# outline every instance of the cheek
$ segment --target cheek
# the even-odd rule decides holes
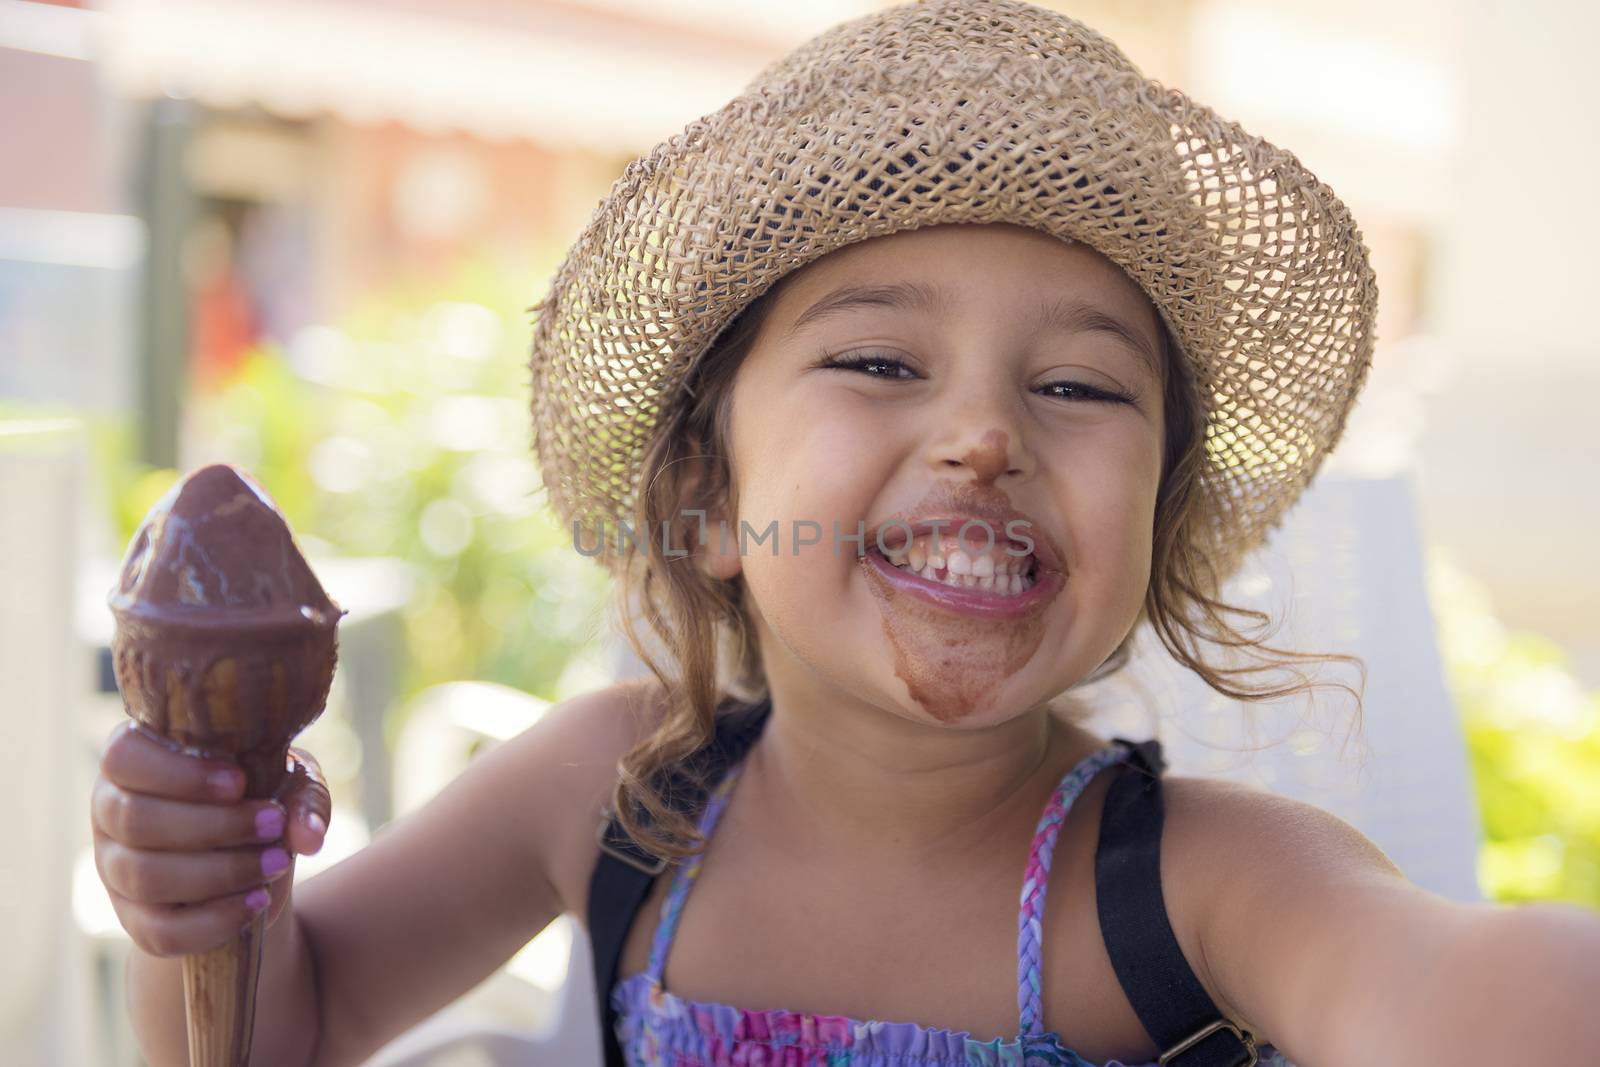
[[[738,552],[740,523],[749,524],[740,566],[755,603],[774,634],[801,658],[812,659],[834,650],[839,625],[862,605],[851,607],[846,595],[857,569],[855,542],[834,539],[835,524],[843,536],[855,534],[858,524],[868,520],[889,468],[888,454],[871,419],[836,402],[822,403],[815,390],[793,386],[779,404],[768,400],[774,391],[752,378],[758,402],[735,408],[729,435],[738,481],[738,512],[729,525],[730,545]],[[776,522],[776,536],[758,543],[755,538]],[[796,547],[797,535],[814,543]]]
[[[1128,434],[1125,438],[1107,438],[1104,447],[1079,455],[1065,476],[1068,487],[1065,513],[1071,517],[1073,546],[1088,577],[1147,579],[1152,546],[1155,502],[1159,483],[1159,451],[1149,435]]]
[[[759,529],[776,518],[788,546],[791,521],[814,521],[822,527],[823,545],[802,547],[802,556],[820,550],[831,552],[831,523],[837,519],[846,533],[854,530],[856,520],[865,519],[873,498],[869,490],[874,476],[880,476],[878,458],[884,451],[871,419],[836,402],[826,403],[803,383],[784,392],[771,384],[752,377],[747,403],[737,396],[730,430],[742,517]]]

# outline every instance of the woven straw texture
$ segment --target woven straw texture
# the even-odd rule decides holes
[[[1010,222],[1085,243],[1115,263],[1151,297],[1193,371],[1207,419],[1207,463],[1200,482],[1205,538],[1220,579],[1278,524],[1338,440],[1370,365],[1377,291],[1366,248],[1346,206],[1294,157],[1183,95],[1143,76],[1110,41],[1067,16],[1014,0],[930,0],[893,7],[832,27],[765,69],[738,97],[628,165],[571,248],[536,311],[531,358],[535,447],[551,504],[564,525],[582,524],[585,547],[603,533],[602,563],[614,566],[617,523],[632,522],[642,454],[663,410],[678,402],[684,375],[726,325],[784,274],[853,242],[934,224]]]

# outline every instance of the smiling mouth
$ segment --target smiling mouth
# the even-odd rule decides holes
[[[919,538],[907,548],[896,548],[885,554],[873,549],[873,553],[901,572],[932,584],[984,593],[997,598],[1021,597],[1038,583],[1038,562],[1034,554],[1015,555],[1000,548],[987,552],[973,552],[957,547],[946,537],[936,551],[926,538]]]
[[[886,605],[893,605],[896,592],[948,613],[1010,626],[1038,619],[1064,588],[1064,575],[1021,556],[1010,557],[1014,571],[1002,570],[990,575],[959,574],[960,562],[952,570],[950,555],[945,554],[940,565],[930,567],[931,561],[924,556],[921,569],[913,571],[909,554],[899,563],[873,548],[859,558],[876,583],[876,592]]]

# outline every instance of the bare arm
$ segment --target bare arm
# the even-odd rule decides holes
[[[561,856],[594,830],[592,816],[613,778],[618,742],[631,736],[634,687],[620,684],[557,705],[521,735],[474,759],[466,772],[423,807],[379,833],[371,845],[302,885],[295,909],[315,966],[320,997],[320,1037],[314,1062],[319,1067],[357,1065],[385,1043],[476,986],[570,905],[558,893],[551,872]]]
[[[1302,1067],[1364,1063],[1585,1062],[1600,1046],[1600,1015],[1591,1006],[1600,981],[1600,915],[1567,905],[1503,906],[1455,903],[1410,884],[1374,844],[1338,817],[1297,801],[1239,787],[1218,787],[1190,810],[1190,845],[1209,840],[1209,873],[1202,877],[1210,898],[1203,912],[1204,981],[1227,1015],[1247,1022]],[[1197,829],[1202,812],[1214,830]]]
[[[559,704],[522,734],[474,759],[464,773],[424,806],[381,830],[369,846],[293,889],[293,900],[270,927],[263,951],[254,1044],[254,1057],[264,1063],[329,1067],[360,1063],[393,1038],[474,987],[566,908],[549,872],[594,829],[590,808],[597,810],[614,777],[615,760],[639,726],[634,687],[623,684]],[[129,968],[130,1008],[142,1044],[154,1064],[187,1062],[179,960],[168,945],[153,945],[154,953],[136,949]]]

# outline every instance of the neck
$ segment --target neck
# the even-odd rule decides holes
[[[839,692],[827,692],[788,671],[768,672],[773,712],[749,758],[749,777],[796,847],[911,862],[939,855],[957,855],[1016,836],[1022,823],[1029,829],[1062,771],[1061,760],[1067,749],[1083,747],[1074,730],[1043,705],[993,727],[965,730],[920,723]]]

